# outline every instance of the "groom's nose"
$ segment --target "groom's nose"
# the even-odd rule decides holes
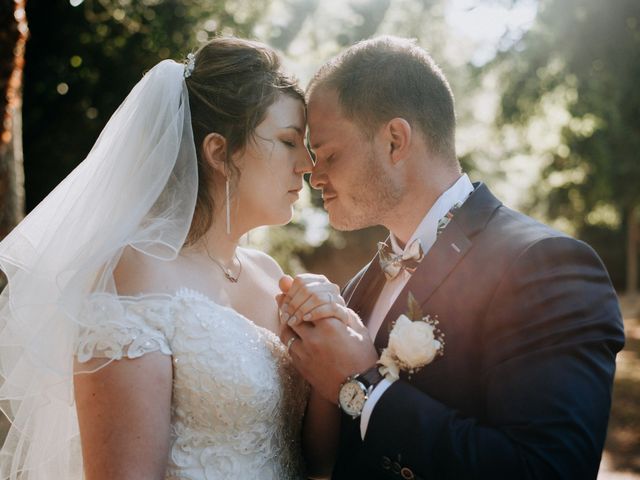
[[[326,172],[323,165],[324,162],[317,161],[311,170],[311,174],[309,180],[310,185],[315,189],[322,189],[327,182],[327,177]]]

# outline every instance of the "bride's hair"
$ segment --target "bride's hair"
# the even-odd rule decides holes
[[[235,183],[240,173],[231,156],[245,147],[252,138],[255,129],[265,117],[267,109],[275,102],[279,94],[290,95],[304,103],[304,96],[295,79],[281,70],[280,58],[272,48],[262,43],[233,37],[219,37],[212,39],[195,53],[195,64],[191,75],[186,78],[194,137],[198,159],[198,194],[192,223],[187,239],[187,244],[193,244],[207,231],[213,220],[214,200],[209,189],[216,171],[202,157],[202,143],[208,134],[215,132],[223,136],[227,143],[226,167]]]

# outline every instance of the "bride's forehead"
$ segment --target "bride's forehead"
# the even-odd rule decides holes
[[[305,118],[304,105],[302,101],[288,96],[281,95],[274,103],[270,105],[266,112],[263,122],[267,122],[286,127],[292,125],[302,130],[305,125]]]

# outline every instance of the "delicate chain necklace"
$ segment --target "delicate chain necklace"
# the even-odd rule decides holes
[[[220,268],[224,275],[226,279],[232,283],[237,283],[242,272],[243,267],[241,262],[238,256],[237,257],[237,252],[234,252],[234,257],[237,261],[239,265],[239,270],[235,278],[232,274],[230,269],[226,267],[220,262],[211,256],[211,255],[205,242],[205,250],[209,258]]]

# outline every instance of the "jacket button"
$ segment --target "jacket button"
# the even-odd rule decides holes
[[[411,469],[407,468],[408,467],[403,467],[400,472],[401,475],[403,479],[410,480],[414,480],[415,478],[415,476]]]
[[[392,469],[393,473],[397,474],[396,475],[400,474],[402,468],[400,464],[396,462],[393,462]]]
[[[388,470],[391,468],[391,460],[389,457],[383,456],[381,461],[381,465],[383,469]]]

